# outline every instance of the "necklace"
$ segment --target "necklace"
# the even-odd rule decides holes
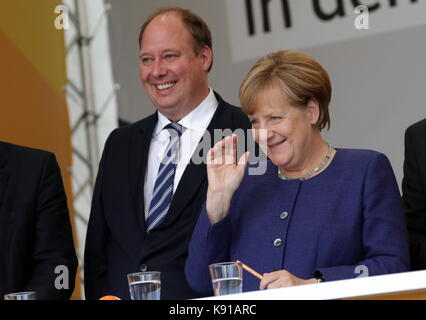
[[[328,150],[325,156],[319,165],[305,174],[300,177],[296,178],[290,178],[284,175],[281,171],[279,167],[278,168],[278,177],[284,180],[295,180],[297,179],[303,181],[309,178],[316,173],[323,169],[328,162],[331,156],[333,150],[332,146],[328,142]]]

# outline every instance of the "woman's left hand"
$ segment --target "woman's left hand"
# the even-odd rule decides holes
[[[317,283],[317,280],[314,278],[306,280],[297,277],[289,272],[285,270],[280,270],[272,272],[263,274],[263,278],[260,283],[260,290],[267,289],[295,286],[300,285]]]

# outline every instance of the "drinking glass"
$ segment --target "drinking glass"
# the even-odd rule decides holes
[[[37,299],[37,295],[36,292],[19,292],[15,293],[11,293],[4,295],[4,300],[35,300]]]
[[[129,274],[127,275],[129,286],[130,295],[132,300],[160,300],[161,284],[161,272],[155,271],[149,271],[147,272],[141,272]]]
[[[243,270],[241,264],[237,262],[224,262],[210,265],[209,267],[214,293],[215,296],[219,296],[224,295],[240,293],[242,292],[242,280]]]

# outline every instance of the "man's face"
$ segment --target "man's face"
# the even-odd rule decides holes
[[[140,77],[145,90],[155,107],[164,115],[170,119],[176,121],[182,118],[200,104],[208,94],[207,71],[211,63],[212,56],[210,48],[206,46],[196,55],[194,48],[192,35],[176,13],[166,13],[155,18],[149,23],[144,32],[140,45]]]

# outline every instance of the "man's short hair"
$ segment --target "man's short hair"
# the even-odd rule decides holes
[[[198,56],[203,46],[208,46],[212,51],[212,38],[210,30],[208,26],[202,18],[189,10],[178,7],[164,7],[158,9],[147,18],[143,24],[140,30],[139,37],[139,46],[141,45],[141,41],[145,30],[148,25],[152,20],[158,16],[169,13],[175,13],[181,17],[182,21],[188,29],[192,36],[194,44],[193,43],[194,51]],[[208,70],[209,72],[212,68],[213,60]]]

